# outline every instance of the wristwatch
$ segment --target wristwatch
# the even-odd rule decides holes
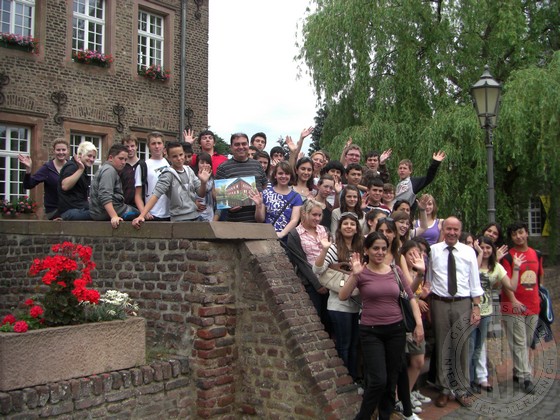
[[[478,307],[480,310],[481,306],[479,303],[473,303],[472,305],[473,309],[474,307]]]

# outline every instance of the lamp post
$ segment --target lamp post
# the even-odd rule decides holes
[[[480,124],[481,128],[486,130],[486,139],[485,139],[487,154],[487,181],[488,185],[487,198],[487,209],[489,222],[495,222],[495,211],[496,213],[495,203],[494,168],[492,129],[498,125],[496,123],[499,110],[501,87],[500,83],[495,80],[490,73],[487,64],[483,73],[480,79],[472,86],[470,91]]]

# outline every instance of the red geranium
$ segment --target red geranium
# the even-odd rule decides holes
[[[34,304],[34,303],[33,299],[29,299],[25,300],[24,304],[27,306],[33,306]]]
[[[28,325],[26,321],[16,321],[14,325],[14,332],[20,333],[27,332],[28,330]]]
[[[33,318],[37,318],[41,316],[44,312],[43,308],[42,308],[39,306],[33,306],[30,310],[30,314]]]
[[[9,314],[5,316],[4,317],[2,321],[1,325],[8,324],[14,324],[16,321],[15,315]]]

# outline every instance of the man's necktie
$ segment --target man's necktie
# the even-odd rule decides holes
[[[449,252],[448,257],[448,292],[451,296],[455,296],[457,292],[457,281],[456,264],[455,259],[453,254],[454,246],[448,246],[447,248]]]

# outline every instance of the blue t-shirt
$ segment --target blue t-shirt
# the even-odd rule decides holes
[[[293,206],[302,206],[303,201],[300,195],[292,189],[287,195],[277,193],[271,186],[263,191],[263,202],[266,208],[265,223],[271,223],[276,219],[274,226],[276,232],[281,232],[291,220]],[[289,203],[280,215],[281,216],[277,217],[284,207],[287,202]]]

